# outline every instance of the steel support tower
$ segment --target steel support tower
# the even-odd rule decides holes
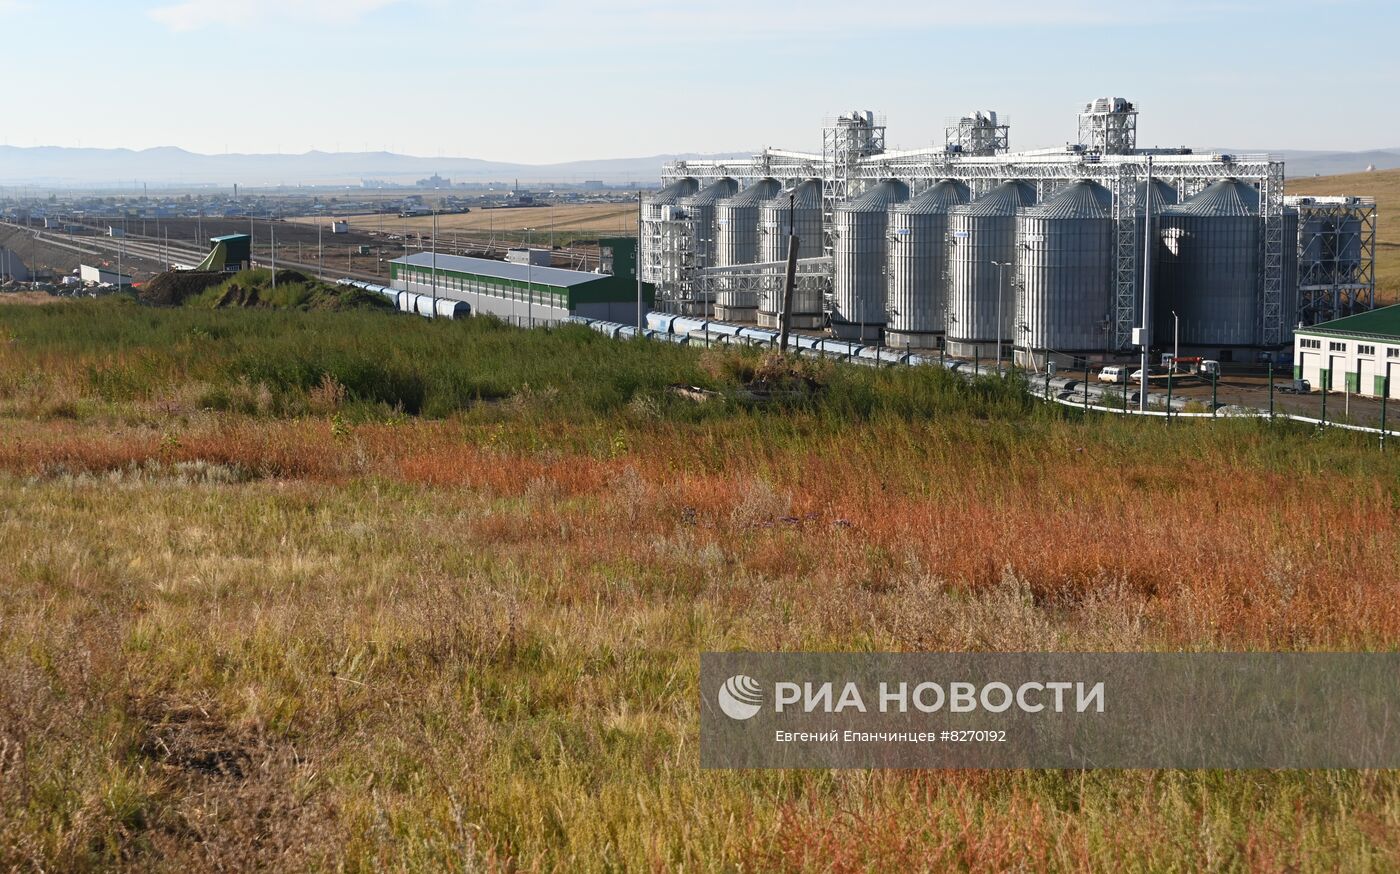
[[[1298,320],[1309,325],[1372,309],[1375,297],[1375,254],[1377,223],[1376,202],[1372,197],[1328,197],[1285,197],[1285,207],[1298,210]]]

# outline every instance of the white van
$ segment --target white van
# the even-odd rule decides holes
[[[1103,368],[1098,375],[1098,380],[1101,382],[1115,384],[1127,384],[1130,372],[1133,368],[1129,365],[1110,365]]]

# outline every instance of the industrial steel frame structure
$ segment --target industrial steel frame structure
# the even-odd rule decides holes
[[[1366,311],[1374,307],[1375,291],[1375,254],[1377,227],[1376,201],[1373,197],[1341,196],[1285,197],[1286,207],[1298,210],[1300,230],[1308,226],[1311,219],[1320,232],[1308,235],[1299,233],[1299,284],[1298,317],[1303,324],[1309,325]],[[1338,258],[1336,253],[1353,250],[1357,257]]]
[[[1281,347],[1300,313],[1285,312],[1285,247],[1294,243],[1285,239],[1284,163],[1266,154],[1195,153],[1187,149],[1135,149],[1119,155],[1082,145],[1025,152],[969,155],[945,146],[905,151],[885,151],[885,126],[867,112],[838,117],[824,129],[822,155],[767,149],[747,160],[679,160],[663,167],[663,184],[690,176],[703,184],[726,176],[743,186],[768,176],[788,182],[820,177],[823,187],[826,234],[822,251],[829,256],[831,224],[836,204],[856,196],[881,179],[897,179],[909,185],[913,196],[944,178],[964,183],[974,199],[1006,181],[1019,180],[1035,184],[1041,202],[1072,181],[1084,179],[1099,183],[1112,192],[1116,261],[1112,311],[1105,314],[1108,351],[1130,350],[1139,315],[1141,214],[1137,202],[1137,187],[1147,180],[1148,156],[1152,157],[1151,177],[1175,187],[1181,202],[1221,178],[1235,178],[1257,186],[1260,192],[1261,268],[1258,283],[1259,338],[1263,347]],[[658,308],[678,312],[686,308],[676,304],[696,298],[695,287],[711,270],[686,264],[684,215],[644,221],[641,232],[660,245],[650,248],[653,263],[644,266],[644,275],[656,278]],[[1365,281],[1324,285],[1329,295],[1346,293],[1348,306],[1369,305],[1373,301],[1375,208],[1363,198],[1312,198],[1330,209],[1349,210],[1364,218],[1367,240],[1363,253]],[[746,266],[744,281],[771,288],[781,263]],[[1114,141],[1123,146],[1127,129],[1135,136],[1136,110]],[[1321,292],[1316,283],[1302,283],[1312,301]],[[803,272],[808,276],[822,266],[814,263]],[[722,268],[728,277],[735,277],[734,268]],[[667,223],[682,225],[668,232]],[[677,248],[666,252],[668,240]]]

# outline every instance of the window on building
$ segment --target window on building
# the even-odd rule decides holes
[[[1329,351],[1338,352],[1345,352],[1347,349],[1347,345],[1345,342],[1329,341]]]
[[[1375,346],[1362,344],[1358,346],[1358,353],[1361,355],[1375,355]]]
[[[1321,341],[1316,339],[1302,338],[1300,341],[1300,347],[1307,349],[1321,349]]]
[[[1386,349],[1386,358],[1400,358],[1400,347],[1391,347]]]

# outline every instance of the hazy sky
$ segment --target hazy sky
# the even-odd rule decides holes
[[[1139,102],[1141,144],[1282,148],[1356,149],[1400,146],[1399,2],[1388,0],[1181,0],[1144,4],[1091,0],[926,0],[919,2],[696,0],[684,4],[635,0],[521,0],[511,3],[437,0],[0,0],[5,117],[0,140],[11,145],[178,146],[201,152],[395,151],[426,156],[451,155],[535,163],[688,151],[721,152],[761,147],[818,148],[823,118],[861,107],[888,115],[890,145],[915,148],[938,139],[947,117],[986,107],[1010,116],[1015,149],[1059,144],[1075,138],[1075,114],[1086,99],[1116,94]]]

